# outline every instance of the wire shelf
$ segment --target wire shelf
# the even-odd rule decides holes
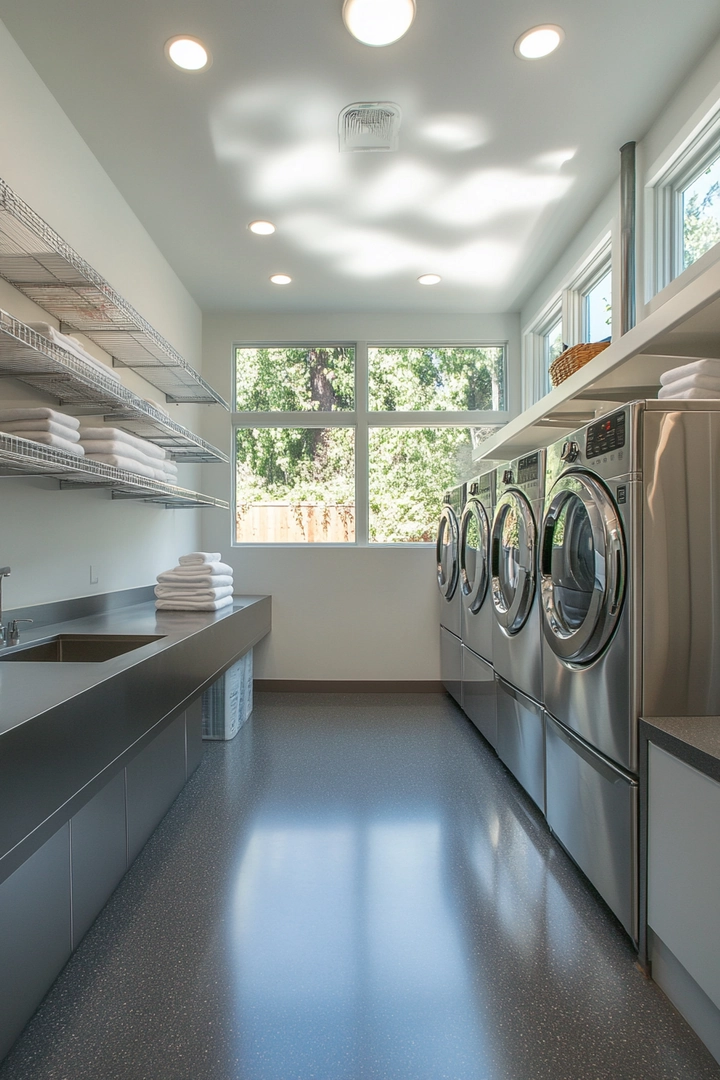
[[[62,347],[39,334],[0,308],[0,376],[15,378],[53,397],[61,405],[70,406],[76,414],[94,415],[100,413],[116,425],[165,449],[172,457],[181,462],[229,462],[228,456],[159,410],[108,375],[94,369]]]
[[[35,442],[0,433],[0,476],[47,476],[58,480],[60,487],[69,489],[86,488],[109,488],[113,498],[131,498],[163,505],[167,508],[200,507],[214,507],[229,509],[229,502],[151,479],[95,461],[91,462],[67,452],[51,448]]]
[[[114,363],[137,370],[145,379],[164,393],[170,403],[217,403],[229,408],[224,400],[150,324],[44,222],[4,181],[0,180],[0,276],[61,321],[64,328],[84,333],[112,356]]]

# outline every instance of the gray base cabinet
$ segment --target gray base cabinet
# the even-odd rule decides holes
[[[0,885],[0,1059],[6,1054],[71,954],[70,827],[68,822]]]
[[[98,794],[71,819],[73,947],[81,940],[125,873],[128,865],[126,820],[125,779],[124,770],[117,774]]]
[[[204,749],[202,734],[202,696],[188,707],[185,714],[186,720],[186,772],[187,778],[195,771],[201,762]]]
[[[186,779],[185,714],[182,714],[166,728],[135,758],[126,766],[128,864],[132,863],[183,787]]]

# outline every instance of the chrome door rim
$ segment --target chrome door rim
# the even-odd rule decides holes
[[[507,489],[498,502],[493,523],[491,546],[492,597],[495,615],[500,625],[511,635],[520,631],[527,620],[531,610],[535,591],[535,561],[537,534],[534,517],[529,503],[522,492],[511,489]],[[512,507],[519,511],[524,523],[526,540],[524,555],[525,566],[521,560],[519,584],[515,591],[513,602],[510,606],[505,605],[500,580],[500,554],[502,526],[506,512]]]
[[[578,471],[569,471],[558,478],[546,498],[540,557],[540,585],[545,636],[555,654],[566,662],[581,665],[589,664],[604,650],[616,627],[622,608],[626,583],[626,558],[621,519],[609,493],[601,483],[589,475]],[[551,570],[552,534],[558,518],[565,504],[573,497],[580,498],[590,522],[595,556],[595,579],[588,611],[581,625],[575,630],[568,630],[558,612]]]
[[[455,593],[459,577],[458,562],[458,552],[459,530],[456,514],[450,506],[444,506],[441,514],[438,529],[436,544],[436,561],[438,586],[442,595],[446,600],[450,601]],[[442,543],[445,523],[448,523],[452,539],[453,554],[452,559],[452,569],[449,578],[445,579],[442,557]]]
[[[471,613],[476,614],[483,605],[487,592],[489,579],[490,525],[484,505],[478,499],[471,499],[466,506],[460,523],[459,568],[462,594],[464,603]],[[476,576],[475,582],[471,583],[468,577],[466,565],[466,550],[467,532],[469,523],[473,516],[477,519],[483,548],[483,560],[482,573]]]

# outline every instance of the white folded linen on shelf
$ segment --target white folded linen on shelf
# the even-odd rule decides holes
[[[41,445],[45,448],[49,447],[55,449],[62,450],[77,457],[84,456],[84,451],[82,445],[48,432],[38,431],[24,431],[21,430],[4,433],[9,437],[13,437],[37,443]]]
[[[713,400],[720,399],[720,390],[712,390],[694,387],[679,391],[671,384],[666,387],[662,387],[658,394],[658,398],[662,400],[668,399],[671,400]]]
[[[22,432],[43,432],[56,435],[68,441],[75,443],[80,441],[79,431],[67,425],[48,420],[24,420],[6,421],[0,420],[0,429],[9,433]]]
[[[99,462],[104,464],[154,480],[156,479],[156,470],[151,466],[129,457],[115,454],[103,454],[93,453],[86,455],[87,460]]]
[[[221,558],[221,553],[193,552],[179,557],[178,561],[180,565],[190,565],[210,563],[217,563]]]
[[[80,421],[75,417],[47,407],[36,407],[16,407],[0,409],[0,420],[6,421],[25,420],[33,421],[40,420],[46,420],[67,426],[77,431],[80,427]]]
[[[162,413],[169,417],[170,417],[170,412],[164,405],[157,401],[151,398],[145,398],[144,400],[151,406]]]
[[[176,575],[170,571],[158,574],[157,579],[158,583],[176,588],[212,588],[233,585],[233,574],[209,574],[189,576]]]
[[[214,601],[196,601],[191,599],[177,600],[157,599],[155,605],[157,610],[172,611],[196,610],[217,611],[233,604],[233,596],[228,596]]]
[[[665,371],[660,377],[660,382],[663,386],[678,380],[698,376],[704,376],[720,379],[720,359],[701,358]]]
[[[165,574],[171,574],[174,578],[188,580],[198,576],[208,576],[225,575],[232,576],[234,572],[231,566],[222,562],[188,565],[180,565],[163,572]]]
[[[187,599],[212,601],[233,595],[233,585],[208,589],[196,588],[191,589],[158,584],[155,588],[155,596],[162,599],[177,600]]]
[[[104,427],[86,426],[80,425],[80,437],[82,442],[91,441],[118,441],[128,445],[133,446],[142,451],[145,456],[160,461],[166,460],[166,451],[155,444],[122,429],[110,426]]]
[[[164,473],[160,462],[155,458],[148,455],[141,449],[129,443],[114,439],[102,440],[96,440],[84,439],[80,434],[80,440],[85,449],[86,454],[113,454],[127,457],[145,464],[154,469],[158,469]]]
[[[665,384],[661,387],[661,391],[672,391],[671,396],[676,396],[677,393],[690,389],[699,389],[716,391],[720,391],[720,377],[716,378],[711,376],[703,375],[695,375],[685,378],[674,380]]]
[[[86,350],[81,343],[71,336],[63,334],[46,322],[29,322],[28,327],[37,333],[47,338],[52,342],[72,353],[75,357],[100,373],[118,383],[122,382],[119,375],[109,366],[99,361]]]

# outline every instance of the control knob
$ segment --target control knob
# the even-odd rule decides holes
[[[513,473],[511,469],[503,470],[502,482],[507,485],[513,483]]]
[[[580,455],[581,451],[579,444],[573,440],[569,440],[564,443],[561,453],[561,460],[571,463],[577,460]]]
[[[471,496],[477,495],[479,488],[478,482],[474,482],[470,484],[469,492]]]

